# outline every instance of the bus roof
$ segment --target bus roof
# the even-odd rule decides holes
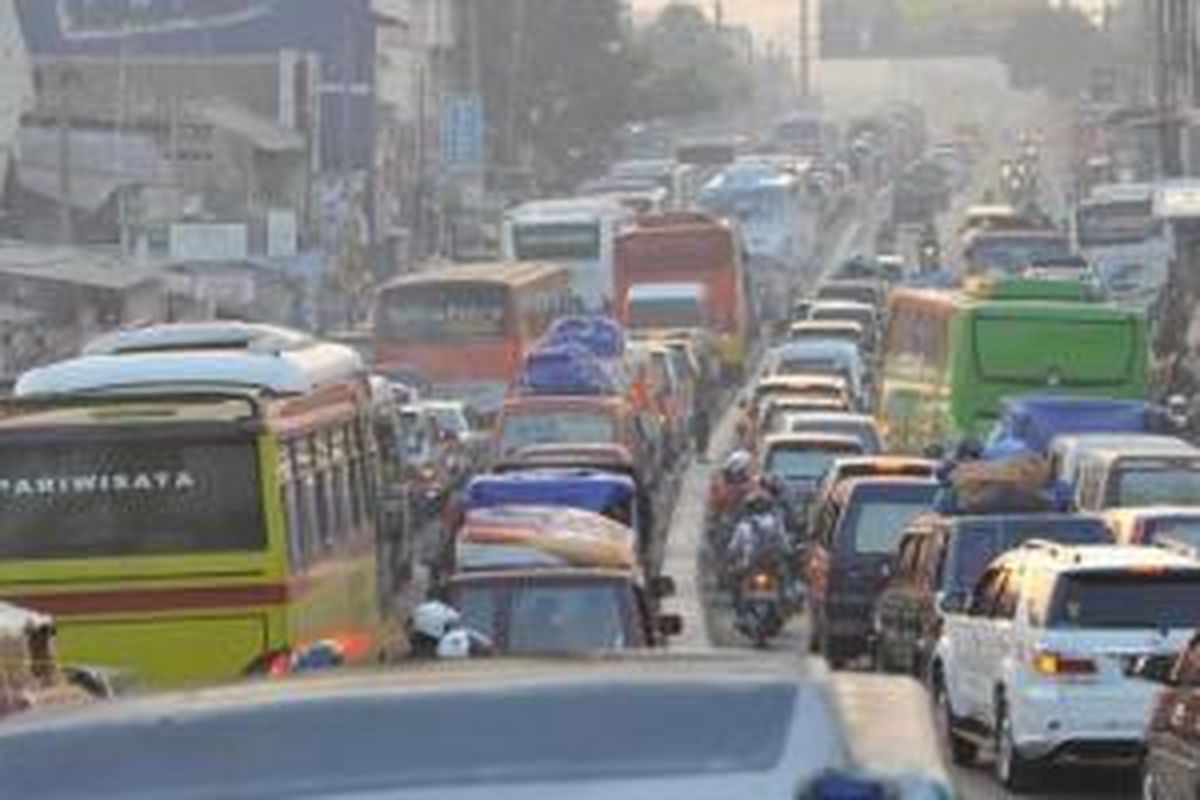
[[[1081,205],[1090,205],[1114,202],[1145,202],[1153,200],[1157,189],[1156,185],[1151,183],[1122,183],[1120,184],[1104,184],[1093,187],[1088,196],[1082,201]]]
[[[628,211],[618,200],[610,196],[600,195],[588,195],[576,197],[536,200],[521,204],[507,211],[506,217],[513,220],[526,221],[575,219],[585,217],[593,219],[604,216],[609,217],[627,216]]]
[[[366,372],[361,356],[345,346],[327,343],[315,343],[308,347],[272,354],[241,351],[188,350],[144,352],[121,355],[87,355],[28,371],[19,377],[14,392],[17,398],[40,398],[89,395],[159,394],[177,392],[255,391],[275,395],[309,394],[324,385],[365,378]]]
[[[417,273],[398,277],[381,287],[381,291],[407,287],[453,284],[487,284],[499,286],[522,286],[536,283],[560,275],[565,279],[568,275],[567,268],[561,265],[536,262],[480,262],[469,264],[460,264],[440,267]]]
[[[153,325],[139,328],[121,330],[95,338],[83,348],[83,355],[120,355],[136,353],[188,350],[244,350],[251,352],[268,354],[313,347],[317,342],[310,334],[273,325],[233,322],[203,322]]]

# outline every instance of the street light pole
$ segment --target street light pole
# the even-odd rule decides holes
[[[799,0],[799,41],[798,45],[799,69],[799,92],[802,100],[808,100],[812,95],[811,76],[811,13],[810,0]]]

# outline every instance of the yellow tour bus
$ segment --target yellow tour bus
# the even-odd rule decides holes
[[[363,363],[351,350],[284,329],[235,322],[155,326],[113,334],[91,343],[80,357],[33,370],[20,377],[13,396],[0,410],[0,598],[56,616],[63,662],[104,670],[152,687],[221,682],[256,673],[277,674],[322,662],[359,663],[385,656],[395,640],[388,601],[392,531],[379,517],[379,448],[373,434],[371,395]]]

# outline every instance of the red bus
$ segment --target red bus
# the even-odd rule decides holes
[[[435,394],[464,399],[485,415],[498,410],[526,355],[554,319],[570,311],[570,274],[566,267],[529,262],[506,263],[494,262],[449,266],[399,278],[378,290],[373,319],[376,366],[382,374],[397,376],[415,372],[429,382]]]

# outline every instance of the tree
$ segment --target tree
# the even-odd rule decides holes
[[[748,65],[741,61],[719,29],[694,5],[676,2],[666,6],[638,38],[636,62],[638,77],[634,92],[634,108],[639,118],[690,117],[734,106],[748,99],[752,95],[753,81]]]
[[[1103,35],[1080,10],[1072,6],[1043,7],[1024,11],[1018,16],[1001,44],[1001,57],[1008,69],[1010,82],[1018,89],[1044,88],[1054,94],[1064,96],[1075,95],[1087,86],[1093,68],[1102,63],[1108,51],[1108,43]]]
[[[616,134],[630,115],[630,97],[633,84],[632,52],[623,27],[620,0],[473,0],[478,15],[482,89],[489,126],[489,146],[493,161],[515,167],[531,151],[537,173],[564,187],[592,172],[611,157]]]

